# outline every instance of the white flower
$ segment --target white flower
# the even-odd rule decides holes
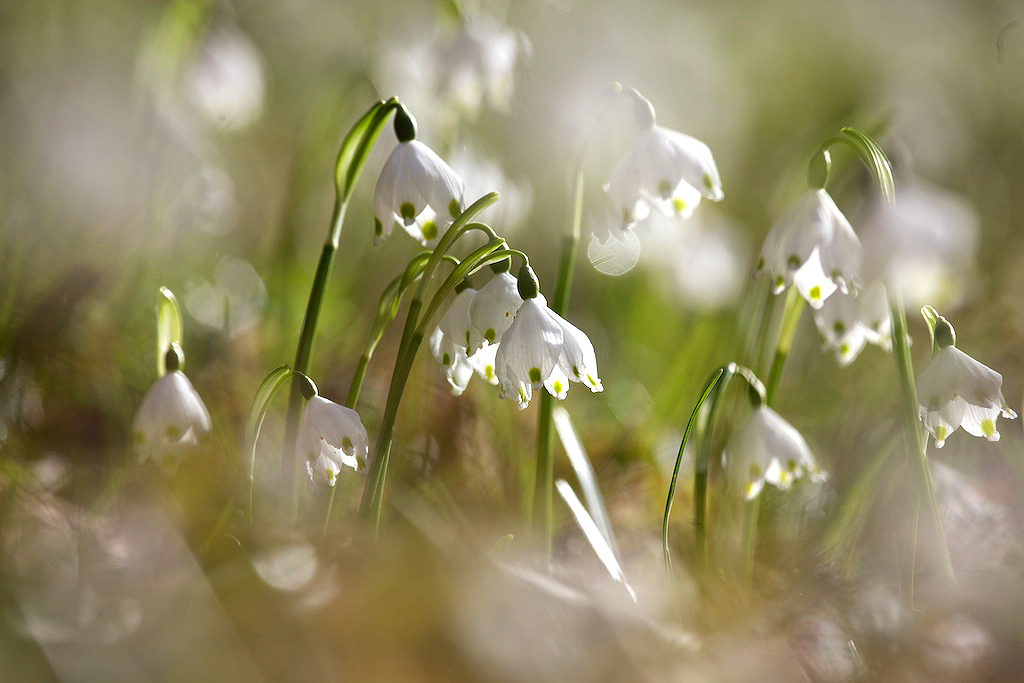
[[[491,384],[497,384],[494,361],[496,348],[482,348],[471,354],[468,349],[471,337],[470,306],[478,295],[477,291],[468,287],[458,293],[442,317],[438,326],[431,335],[430,344],[432,353],[444,369],[454,395],[462,395],[474,371]]]
[[[211,421],[205,405],[186,376],[180,370],[173,370],[160,377],[146,393],[135,417],[133,430],[140,461],[150,457],[156,458],[167,473],[172,473],[191,447],[197,444],[200,437],[211,430]]]
[[[242,129],[258,119],[263,113],[265,94],[265,83],[263,61],[259,50],[249,38],[236,28],[226,26],[210,32],[204,39],[199,49],[195,51],[196,57],[187,75],[187,94],[196,107],[213,125],[229,130]]]
[[[474,353],[484,345],[498,343],[511,324],[524,299],[519,295],[517,280],[508,271],[497,274],[482,287],[469,305],[470,337],[467,353]]]
[[[495,362],[502,397],[516,397],[520,409],[525,409],[531,399],[533,389],[543,386],[556,398],[565,398],[569,380],[585,383],[594,393],[603,389],[597,374],[596,357],[593,347],[586,335],[549,309],[542,295],[524,301],[498,346]]]
[[[807,473],[813,481],[823,481],[827,476],[817,465],[804,439],[797,430],[768,406],[762,405],[752,411],[748,418],[736,429],[726,446],[725,454],[726,462],[744,477],[743,494],[748,501],[758,496],[766,481],[783,490],[788,489],[794,481]]]
[[[307,470],[312,478],[317,478],[333,487],[342,466],[347,466],[357,470],[366,463],[369,443],[367,433],[356,411],[314,394],[307,402],[297,438],[297,446],[307,461]]]
[[[866,343],[872,343],[887,351],[891,350],[891,318],[885,288],[876,281],[857,296],[838,292],[829,297],[820,308],[814,312],[815,323],[825,340],[825,347],[835,351],[837,360],[841,366],[847,366],[857,357]]]
[[[612,202],[614,211],[624,230],[648,216],[652,205],[664,214],[671,216],[688,217],[703,196],[717,202],[724,197],[719,174],[710,150],[706,144],[690,136],[652,124],[637,139],[625,156],[614,168],[604,188]]]
[[[961,426],[970,434],[996,442],[1000,437],[995,425],[997,417],[1016,418],[1016,413],[1008,407],[1001,392],[1002,375],[967,355],[952,345],[939,349],[917,380],[920,418],[935,439],[937,447],[941,448],[950,434]]]
[[[514,70],[519,50],[519,40],[516,33],[489,19],[482,16],[463,20],[456,35],[449,41],[439,41],[436,46],[438,90],[444,99],[471,117],[476,115],[482,103],[498,110],[508,110],[514,81]]]
[[[433,244],[441,233],[463,209],[464,182],[432,149],[415,139],[399,142],[384,165],[375,188],[374,200],[375,230],[374,243],[378,244],[389,236],[395,224],[399,224],[415,239],[426,246]]]
[[[773,281],[773,292],[778,294],[791,284],[795,285],[802,296],[814,308],[820,308],[825,300],[837,289],[845,293],[855,285],[861,258],[861,245],[850,224],[824,189],[812,189],[802,195],[771,229],[764,242],[755,275],[767,272]]]

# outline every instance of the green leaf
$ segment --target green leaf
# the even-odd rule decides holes
[[[555,408],[552,417],[556,431],[581,487],[588,511],[608,545],[617,556],[616,543],[603,497],[598,486],[596,476],[589,458],[566,410],[560,406]]]
[[[346,135],[340,147],[335,170],[336,190],[342,202],[346,202],[350,196],[370,150],[392,110],[398,106],[398,97],[393,97],[386,101],[378,101],[357,121]]]
[[[256,447],[262,426],[274,395],[287,381],[295,372],[286,364],[282,364],[270,372],[261,383],[255,395],[254,401],[247,420],[245,432],[245,442],[250,458],[249,477],[250,481],[249,498],[249,515],[251,524],[253,517],[253,492],[255,484],[255,471]]]
[[[840,130],[844,140],[854,148],[868,166],[878,182],[880,190],[886,202],[893,203],[895,195],[895,186],[891,164],[879,145],[867,134],[857,129],[850,127],[845,127]]]
[[[173,343],[182,345],[183,329],[182,318],[179,305],[175,296],[169,288],[162,286],[159,290],[159,296],[156,309],[157,321],[157,343],[156,350],[158,375],[162,376],[166,374],[165,359],[166,353]]]
[[[921,309],[921,313],[929,330],[933,351],[935,347],[935,332],[936,326],[940,317],[936,310],[931,305],[924,305]]]

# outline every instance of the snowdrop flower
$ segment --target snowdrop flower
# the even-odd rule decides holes
[[[389,236],[395,223],[402,226],[408,234],[425,246],[435,243],[442,231],[462,212],[464,196],[464,182],[436,153],[416,139],[415,121],[403,107],[399,107],[394,114],[394,126],[399,142],[385,163],[375,188],[374,201],[375,226],[373,243],[378,244]]]
[[[791,284],[795,285],[802,296],[813,308],[819,309],[827,298],[838,289],[844,293],[855,287],[861,256],[861,245],[850,224],[824,189],[811,189],[801,196],[770,230],[763,245],[755,276],[766,273],[772,278],[773,293],[778,294]]]
[[[438,326],[430,336],[431,352],[444,369],[453,394],[457,396],[462,394],[475,371],[486,381],[492,384],[498,384],[495,372],[494,358],[497,348],[487,347],[472,351],[468,349],[471,337],[470,306],[479,293],[463,282],[456,289],[456,296],[442,317]]]
[[[745,500],[752,500],[757,497],[767,481],[782,490],[788,489],[796,479],[808,474],[813,481],[824,481],[828,476],[817,465],[805,441],[798,431],[769,406],[761,405],[753,410],[746,420],[736,429],[726,446],[725,458],[744,478],[743,493]]]
[[[435,48],[438,88],[439,93],[451,104],[471,117],[477,114],[481,105],[485,103],[492,108],[503,111],[508,110],[514,83],[514,70],[518,58],[520,43],[516,33],[485,17],[464,18],[460,23],[459,30],[451,40],[438,42]]]
[[[614,211],[621,221],[622,230],[649,216],[651,205],[666,215],[684,218],[690,215],[703,196],[714,201],[719,201],[724,197],[718,170],[710,150],[706,144],[688,135],[656,125],[653,108],[647,100],[635,92],[636,117],[644,129],[622,160],[615,166],[604,188],[612,202]]]
[[[839,364],[845,367],[855,359],[867,343],[872,343],[887,351],[891,350],[891,319],[885,287],[876,281],[857,296],[838,292],[829,297],[820,308],[813,313],[814,321],[825,341],[825,347],[834,351]]]
[[[544,297],[540,295],[536,277],[528,265],[523,265],[518,280],[519,293],[524,300],[498,346],[495,362],[502,397],[516,397],[520,409],[526,409],[534,390],[543,386],[554,396],[560,399],[566,395],[569,381],[583,382],[595,393],[603,389],[597,373],[596,354],[587,336],[548,308]]]
[[[517,311],[524,301],[519,294],[517,280],[507,272],[509,262],[505,261],[497,265],[495,276],[477,292],[469,306],[470,330],[470,340],[467,353],[474,354],[483,346],[497,344],[511,324]]]
[[[333,487],[343,465],[358,470],[366,464],[369,443],[367,433],[356,411],[319,396],[314,384],[307,377],[303,387],[303,395],[307,401],[297,437],[297,447],[307,460],[307,471],[311,479],[320,481]]]
[[[168,372],[156,381],[143,398],[134,421],[133,432],[140,461],[154,457],[167,474],[173,474],[181,460],[211,428],[210,416],[203,402],[188,379],[179,369],[181,362],[181,352],[176,343],[167,351],[165,363]]]
[[[995,427],[998,415],[1011,419],[1017,416],[1008,406],[1001,392],[1002,378],[1000,374],[956,348],[954,328],[941,316],[935,327],[935,341],[941,347],[916,381],[919,403],[919,416],[928,431],[935,439],[936,447],[941,448],[950,434],[961,426],[970,434],[996,442],[1001,436]]]

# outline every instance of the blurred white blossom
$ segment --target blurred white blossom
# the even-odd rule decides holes
[[[821,307],[813,312],[814,321],[825,342],[825,347],[835,352],[837,360],[841,366],[847,366],[856,358],[867,343],[872,343],[887,351],[891,350],[891,317],[886,289],[876,280],[856,296],[837,292],[828,298]]]
[[[208,327],[219,330],[230,336],[234,336],[249,330],[261,320],[267,304],[268,294],[262,279],[248,262],[238,258],[224,257],[217,265],[213,282],[190,283],[185,300],[187,309],[194,318]]]
[[[186,75],[185,87],[188,98],[201,114],[214,126],[228,130],[239,130],[258,120],[263,112],[265,93],[264,67],[259,49],[242,31],[233,26],[220,26],[208,31],[196,48],[195,55]]]
[[[155,459],[165,472],[171,474],[193,446],[211,429],[211,420],[204,403],[188,379],[180,370],[172,369],[156,381],[144,397],[135,417],[133,431],[140,460]]]
[[[814,481],[823,481],[827,476],[818,466],[801,434],[769,406],[762,405],[757,408],[738,426],[727,444],[724,456],[728,464],[743,480],[743,495],[748,501],[756,498],[767,481],[783,491],[789,488],[795,480],[807,474]]]

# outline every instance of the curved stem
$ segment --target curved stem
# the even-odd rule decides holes
[[[672,564],[669,540],[669,523],[681,464],[688,438],[700,412],[709,395],[719,387],[724,385],[723,378],[727,373],[731,373],[728,365],[715,371],[709,379],[687,422],[676,458],[671,478],[663,516],[662,533],[663,556],[668,575],[672,577]],[[707,469],[707,460],[703,458],[703,463],[698,459],[695,468],[694,499],[694,522],[699,559],[698,566],[702,570],[706,562],[706,547],[705,526]]]

